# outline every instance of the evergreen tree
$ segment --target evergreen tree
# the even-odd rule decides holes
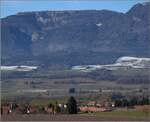
[[[129,106],[129,103],[127,99],[123,99],[122,102],[122,106],[125,107]]]
[[[115,106],[117,107],[121,107],[122,105],[122,101],[118,99],[116,100],[115,101]]]
[[[48,105],[49,108],[52,108],[53,106],[50,102]]]
[[[130,102],[130,106],[133,106],[138,104],[138,102],[137,98],[131,98]]]
[[[74,97],[71,96],[68,101],[68,104],[67,109],[69,114],[77,114],[77,103]]]
[[[141,105],[149,105],[150,103],[149,99],[147,98],[143,98],[140,102]]]

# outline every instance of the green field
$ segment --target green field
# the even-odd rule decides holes
[[[96,95],[97,97],[102,94],[106,95],[107,94],[115,93],[119,93],[125,96],[125,95],[129,95],[130,96],[131,94],[144,96],[149,94],[148,88],[149,86],[148,85],[143,83],[141,84],[136,83],[134,84],[126,84],[118,83],[117,81],[113,81],[104,79],[99,79],[99,76],[105,75],[111,73],[109,72],[98,71],[94,72],[97,74],[91,74],[80,72],[76,72],[71,70],[63,69],[65,70],[60,70],[36,71],[27,73],[25,72],[2,72],[1,93],[1,99],[3,100],[29,98],[31,99],[36,98],[50,98],[48,99],[55,98],[63,98],[70,95],[68,91],[72,88],[76,88],[76,93],[84,98],[84,97],[91,96],[95,97]],[[144,70],[136,70],[131,69],[127,70],[119,70],[111,72],[114,76],[127,76],[136,74],[138,76],[143,75],[141,76],[146,76],[148,75],[150,71]],[[47,92],[42,92],[39,90],[46,90],[45,91]],[[37,90],[40,92],[34,92]],[[101,93],[98,91],[102,91]]]
[[[38,107],[45,106],[51,103],[51,104],[55,105],[53,104],[56,104],[56,102],[62,103],[66,103],[67,102],[67,98],[64,98],[60,99],[46,99],[48,100],[42,99],[34,99],[29,103],[34,106],[40,106]]]
[[[150,116],[150,110],[148,111],[149,110],[146,111],[133,109],[129,109],[125,110],[126,109],[122,110],[116,110],[108,112],[104,112],[90,113],[83,113],[83,115],[88,116],[95,116],[105,118],[114,118],[121,117],[130,118],[133,119],[131,118],[135,119],[137,118],[138,119],[142,119],[147,118],[147,120]]]

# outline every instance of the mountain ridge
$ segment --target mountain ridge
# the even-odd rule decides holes
[[[150,46],[148,46],[149,42],[148,29],[148,10],[149,4],[143,5],[139,4],[132,7],[127,13],[123,13],[106,10],[98,10],[64,11],[32,12],[16,15],[10,16],[2,19],[2,65],[34,65],[70,65],[68,66],[83,64],[103,64],[112,63],[119,57],[126,55],[132,56],[143,57],[150,57]]]

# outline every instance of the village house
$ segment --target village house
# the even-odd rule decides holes
[[[22,112],[20,108],[21,107],[17,107],[16,109],[12,111],[12,114],[22,114]]]
[[[79,105],[82,106],[95,106],[96,105],[96,101],[80,101]]]
[[[38,112],[38,108],[37,107],[28,105],[28,106],[21,105],[19,106],[14,110],[13,109],[13,113],[22,114],[34,114]]]
[[[2,105],[1,108],[1,114],[8,114],[12,113],[12,110],[10,105],[9,104],[7,105]]]
[[[80,104],[79,108],[81,112],[100,112],[111,111],[112,109],[113,106],[114,108],[114,103],[113,103],[106,101],[87,101],[89,102],[86,101],[84,102],[80,102]]]
[[[138,110],[142,110],[146,109],[150,110],[150,105],[135,105],[134,108]]]
[[[37,108],[32,106],[29,106],[26,111],[28,115],[29,114],[34,114],[38,112]]]
[[[96,106],[96,101],[89,101],[87,104],[87,106]]]
[[[54,108],[52,107],[45,106],[44,109],[45,112],[49,114],[54,114]]]
[[[102,107],[96,107],[92,106],[94,107],[90,106],[83,106],[78,108],[81,110],[79,111],[84,112],[102,112],[111,111],[111,109],[110,108]]]

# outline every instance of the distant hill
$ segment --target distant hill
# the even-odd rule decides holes
[[[1,41],[2,65],[41,65],[39,66],[48,65],[72,66],[74,65],[103,64],[114,63],[118,57],[125,56],[150,57],[150,47],[149,30],[148,11],[150,3],[139,4],[140,3],[135,5],[126,13],[121,13],[113,11],[107,10],[96,10],[56,11],[52,11],[30,12],[20,13],[1,19],[1,26],[2,28],[1,33],[2,37]]]

